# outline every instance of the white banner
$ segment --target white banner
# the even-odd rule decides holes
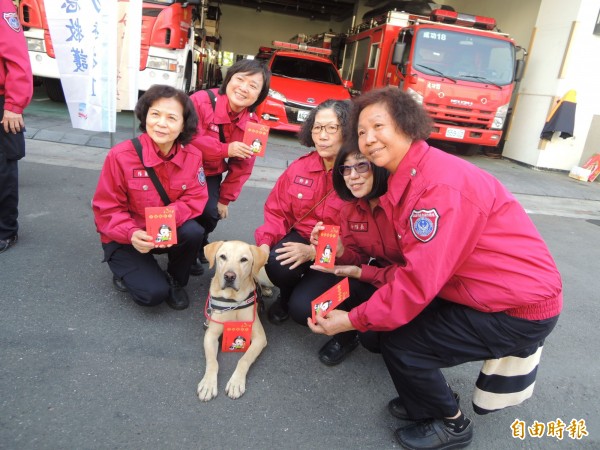
[[[138,99],[138,78],[140,63],[141,39],[142,17],[142,0],[119,0],[118,5],[117,40],[117,55],[118,65],[117,88],[117,110],[134,110],[136,104]]]
[[[114,0],[45,0],[46,13],[51,37],[55,52],[64,93],[73,127],[94,131],[115,132],[116,116],[117,65],[117,10]]]

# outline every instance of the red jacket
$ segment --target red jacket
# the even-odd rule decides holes
[[[244,184],[250,176],[255,162],[255,156],[248,159],[234,158],[228,158],[228,149],[229,143],[237,141],[242,142],[247,121],[258,122],[258,118],[255,113],[251,113],[246,109],[236,116],[232,112],[226,95],[219,95],[216,89],[212,89],[216,97],[216,103],[214,112],[208,93],[200,90],[191,96],[199,118],[197,133],[191,143],[202,151],[206,176],[212,176],[228,172],[221,184],[219,202],[226,205],[237,199]],[[226,143],[220,143],[218,124],[222,124]]]
[[[145,207],[162,206],[163,203],[157,190],[145,171],[131,141],[124,141],[111,149],[108,153],[102,169],[92,204],[97,230],[100,235],[102,244],[113,241],[123,244],[130,244],[132,235],[136,230],[145,229]],[[158,156],[159,149],[145,132],[139,138],[143,148],[142,155],[146,167],[153,167],[171,202],[170,205],[176,210],[176,222],[178,227],[188,220],[201,215],[208,198],[201,151],[191,145],[182,146],[178,143],[172,159],[164,160]]]
[[[402,253],[400,242],[394,230],[393,224],[388,220],[383,209],[378,205],[372,211],[367,200],[360,199],[356,204],[346,205],[341,211],[340,235],[344,246],[344,254],[335,260],[338,265],[355,265],[361,267],[361,275],[360,280],[371,284],[379,288],[388,282],[393,280],[396,264],[404,265],[404,259]],[[377,265],[367,265],[371,258],[376,259]]]
[[[0,0],[0,95],[5,97],[4,109],[21,115],[30,102],[33,94],[33,79],[26,40],[14,5],[11,0]]]
[[[370,299],[350,312],[350,321],[359,330],[392,330],[409,322],[421,312],[436,296],[484,312],[504,312],[512,316],[530,320],[541,320],[557,316],[562,309],[562,281],[556,265],[546,245],[525,210],[503,185],[491,175],[467,162],[421,142],[414,143],[388,182],[388,191],[379,201],[387,216],[393,223],[406,263],[405,267],[396,266],[393,280],[377,290]]]
[[[267,199],[264,208],[264,224],[257,228],[255,232],[255,239],[258,246],[265,244],[271,247],[278,242],[289,232],[292,227],[303,237],[308,240],[311,232],[317,222],[322,221],[326,224],[338,225],[340,220],[339,211],[347,203],[340,199],[333,189],[331,170],[326,171],[321,158],[315,150],[299,158],[291,164],[279,178]],[[310,210],[328,193],[327,197],[315,209]]]

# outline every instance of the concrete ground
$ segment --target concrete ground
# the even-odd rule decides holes
[[[126,295],[113,290],[109,268],[101,262],[102,254],[89,205],[106,151],[106,146],[76,145],[36,138],[41,131],[57,131],[74,139],[79,133],[58,122],[49,130],[32,116],[28,123],[27,157],[20,163],[21,194],[19,243],[0,257],[1,312],[0,317],[0,448],[13,449],[276,449],[371,449],[398,448],[392,432],[403,424],[389,415],[385,406],[395,393],[381,358],[359,348],[341,365],[327,368],[316,359],[317,350],[327,339],[291,322],[276,327],[263,319],[269,344],[249,373],[246,395],[235,401],[224,395],[224,387],[240,355],[220,354],[219,396],[211,402],[201,403],[194,392],[203,372],[203,309],[211,273],[191,279],[188,289],[193,304],[186,311],[173,311],[165,305],[149,309],[138,307]],[[600,184],[578,182],[561,173],[537,172],[509,161],[478,157],[468,158],[501,179],[523,203],[549,245],[563,276],[565,303],[561,319],[545,345],[533,397],[521,405],[486,416],[474,415],[470,402],[480,363],[468,364],[445,370],[447,380],[462,398],[463,411],[475,421],[474,449],[600,449],[600,362],[593,355],[600,339],[598,297],[600,262],[597,254],[600,219]],[[259,162],[241,197],[230,208],[231,217],[220,224],[211,239],[239,239],[252,242],[254,229],[262,222],[262,206],[275,179],[289,162],[304,152],[289,136],[273,134],[264,160]],[[517,419],[532,427],[535,421],[585,424],[587,434],[576,440],[565,433],[563,440],[549,436],[513,438],[510,425]]]

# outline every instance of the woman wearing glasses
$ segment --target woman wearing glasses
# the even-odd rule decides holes
[[[280,294],[268,310],[268,320],[275,324],[280,324],[290,316],[297,322],[306,326],[306,318],[310,316],[310,302],[338,281],[335,275],[325,274],[310,270],[310,266],[315,256],[315,250],[309,243],[310,234],[317,222],[339,225],[339,211],[346,203],[334,192],[332,180],[332,168],[344,137],[344,128],[350,112],[350,102],[327,100],[312,110],[299,132],[300,144],[316,149],[293,162],[279,178],[266,201],[264,209],[264,223],[255,232],[256,244],[269,254],[266,272],[273,284],[279,288]]]
[[[334,164],[333,177],[334,188],[339,197],[347,201],[358,199],[357,203],[345,206],[340,213],[340,234],[336,255],[336,266],[332,269],[316,266],[311,267],[323,273],[335,273],[338,277],[350,277],[350,297],[341,304],[338,309],[347,311],[369,299],[376,289],[384,285],[393,276],[394,264],[404,264],[404,259],[392,225],[379,204],[379,197],[386,193],[389,173],[386,169],[372,165],[358,149],[345,144],[340,151]],[[343,343],[356,341],[358,333],[355,329],[334,335],[319,351],[319,360],[328,366],[341,363],[352,349]],[[311,244],[318,245],[318,232],[323,229],[323,224],[319,221],[311,234]],[[368,336],[361,336],[361,343],[368,348],[373,349],[373,345],[369,339],[374,337],[372,333]]]

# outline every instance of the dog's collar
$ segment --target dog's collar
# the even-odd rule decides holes
[[[252,291],[247,298],[239,302],[234,300],[222,297],[214,297],[209,294],[208,302],[210,310],[219,311],[225,311],[243,309],[248,307],[254,304],[256,300],[256,292]]]

